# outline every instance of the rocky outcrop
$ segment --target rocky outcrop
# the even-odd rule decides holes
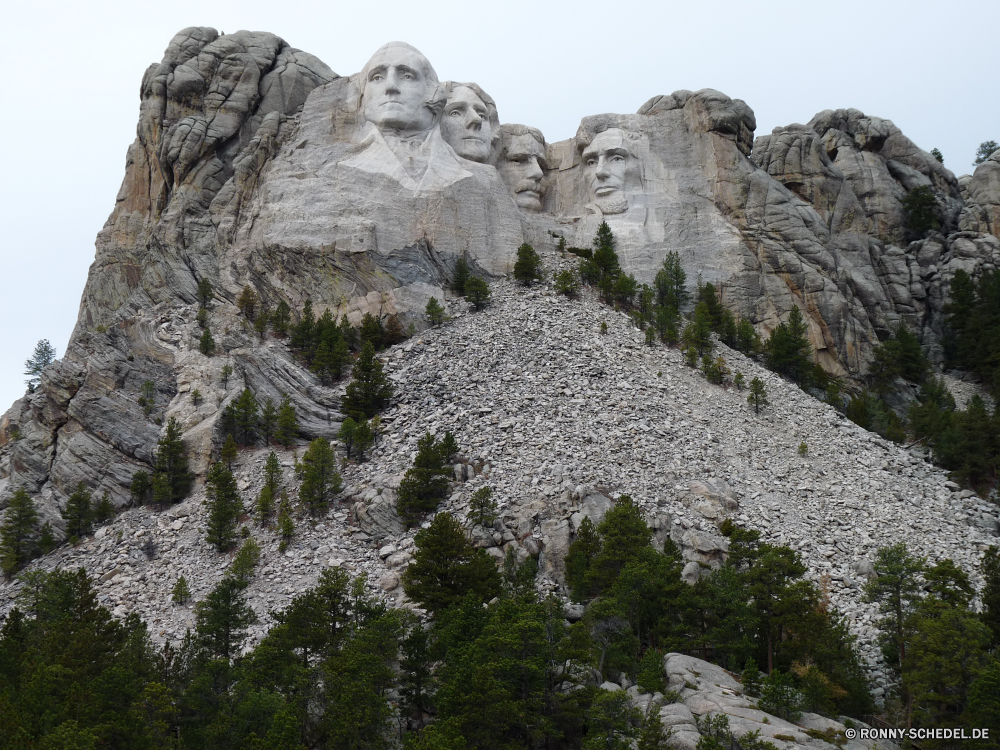
[[[973,175],[965,179],[962,185],[962,192],[966,204],[960,215],[959,222],[960,228],[967,231],[982,233],[988,232],[1000,238],[1000,151],[997,151],[977,167]]]

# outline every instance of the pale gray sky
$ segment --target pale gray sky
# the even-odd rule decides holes
[[[979,142],[1000,139],[1000,99],[997,95],[996,5],[985,0],[874,0],[834,3],[770,0],[751,3],[732,0],[575,2],[354,2],[169,0],[159,3],[107,0],[98,3],[35,1],[6,5],[2,14],[0,143],[6,148],[0,192],[0,278],[4,287],[0,337],[0,414],[24,391],[22,366],[39,338],[48,338],[62,355],[74,324],[97,233],[110,213],[123,176],[126,150],[135,137],[141,77],[148,64],[159,62],[171,36],[186,26],[203,25],[231,33],[241,29],[269,31],[321,59],[340,75],[358,72],[374,50],[389,40],[404,40],[424,51],[442,79],[475,81],[496,99],[502,121],[539,126],[550,142],[573,136],[581,117],[605,112],[631,113],[652,95],[710,87],[746,101],[756,113],[759,135],[793,122],[805,122],[822,109],[852,107],[893,121],[922,148],[938,147],[955,174],[968,173]]]

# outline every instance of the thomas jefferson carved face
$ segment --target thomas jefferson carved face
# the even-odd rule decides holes
[[[442,135],[460,157],[476,162],[483,163],[488,161],[492,146],[493,132],[488,105],[470,87],[458,85],[453,89],[446,102],[441,122]]]
[[[376,52],[363,69],[363,104],[365,117],[382,130],[419,131],[428,130],[434,123],[435,113],[431,103],[438,85],[437,76],[427,59],[416,49],[404,43],[394,42],[384,46]]]
[[[543,207],[544,187],[542,183],[545,166],[545,149],[544,140],[540,140],[541,134],[533,129],[521,128],[515,131],[504,130],[503,136],[504,146],[502,155],[497,168],[515,202],[520,208],[531,211],[541,211]]]
[[[583,173],[591,200],[606,214],[622,213],[628,209],[625,191],[626,177],[632,158],[626,146],[624,133],[621,129],[611,128],[598,134],[582,153]]]

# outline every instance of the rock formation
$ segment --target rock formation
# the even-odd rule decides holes
[[[0,455],[0,505],[16,486],[42,496],[54,525],[61,525],[55,510],[79,481],[124,503],[131,473],[149,465],[159,430],[136,405],[142,382],[153,380],[158,416],[180,420],[198,472],[205,467],[219,437],[215,422],[230,398],[247,386],[261,399],[289,394],[307,437],[336,435],[339,397],[300,366],[279,340],[257,345],[232,302],[247,284],[272,308],[282,301],[298,312],[306,301],[358,323],[365,312],[397,315],[405,325],[426,326],[422,311],[430,296],[441,298],[457,258],[465,257],[476,272],[496,279],[509,271],[522,241],[549,252],[561,236],[570,244],[587,245],[602,219],[612,225],[625,271],[649,283],[668,251],[678,251],[689,276],[718,284],[725,304],[767,333],[797,305],[805,315],[819,363],[835,374],[856,376],[864,370],[872,346],[900,320],[913,327],[938,361],[947,283],[957,267],[974,273],[1000,265],[998,155],[961,182],[890,123],[852,110],[824,111],[806,125],[790,125],[754,141],[755,118],[748,105],[711,89],[653,97],[634,114],[585,117],[574,139],[550,144],[530,125],[501,125],[496,103],[474,83],[440,83],[430,61],[408,44],[388,43],[356,75],[339,76],[318,60],[271,34],[188,28],[172,39],[162,60],[143,75],[137,139],[128,150],[124,182],[98,243],[73,336],[63,359],[45,371],[39,390],[15,402],[0,424],[22,436]],[[928,186],[939,201],[942,230],[908,244],[901,201],[907,190]],[[197,351],[196,288],[202,278],[215,286],[208,321],[224,357],[206,358]],[[224,362],[236,370],[227,388],[219,380]],[[370,508],[373,525],[391,525],[379,509]],[[204,395],[198,405],[189,396],[195,388]]]

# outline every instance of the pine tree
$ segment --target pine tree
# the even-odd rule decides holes
[[[42,554],[47,554],[53,550],[57,545],[54,533],[50,523],[46,520],[40,528],[38,538],[38,546]]]
[[[997,142],[993,140],[988,140],[980,144],[977,150],[973,166],[977,166],[988,160],[992,154],[1000,148]]]
[[[170,487],[169,502],[174,503],[178,502],[186,497],[190,491],[194,478],[188,467],[188,461],[185,448],[182,439],[182,428],[175,418],[170,417],[164,434],[159,441],[155,459],[156,471],[165,475]]]
[[[68,499],[65,508],[60,512],[66,523],[66,533],[71,543],[75,544],[90,531],[92,516],[91,494],[87,489],[84,483],[80,482],[75,490]]]
[[[156,394],[155,384],[150,380],[145,380],[140,389],[140,395],[136,403],[143,408],[145,417],[149,417],[155,407],[155,392]]]
[[[209,470],[206,481],[206,487],[208,515],[206,526],[206,540],[215,547],[218,552],[224,552],[235,546],[237,535],[236,531],[240,514],[243,512],[243,505],[232,473],[220,463],[216,463]]]
[[[13,495],[8,504],[0,531],[0,568],[8,579],[28,561],[35,547],[38,535],[38,515],[31,498],[25,489],[19,488]]]
[[[315,323],[316,323],[311,300],[306,300],[299,323],[295,325],[292,331],[290,342],[290,347],[304,355],[308,362],[311,358],[311,351],[314,343]]]
[[[485,486],[478,489],[471,497],[469,505],[468,518],[472,523],[484,526],[489,526],[493,524],[497,516],[497,503],[493,496],[494,493],[492,487]]]
[[[678,253],[672,251],[666,254],[662,267],[657,273],[654,282],[657,306],[668,307],[679,312],[691,296],[686,287],[686,275],[681,264]]]
[[[460,295],[466,294],[466,284],[470,275],[470,270],[466,260],[463,255],[456,262],[453,274],[451,286],[453,291]]]
[[[453,451],[453,437],[448,433],[443,441],[437,441],[430,433],[426,433],[417,443],[418,450],[413,467],[407,470],[399,487],[397,497],[397,509],[401,517],[408,523],[413,523],[423,514],[432,512],[445,497],[450,469],[446,463]]]
[[[254,320],[254,329],[262,343],[265,339],[266,331],[271,318],[270,312],[262,302],[261,308]]]
[[[199,341],[199,351],[206,356],[212,356],[215,350],[215,343],[210,328],[206,327]]]
[[[445,308],[440,305],[435,297],[431,297],[428,301],[425,309],[425,313],[431,326],[435,327],[444,322],[446,314]]]
[[[195,635],[200,644],[211,656],[227,660],[239,654],[250,627],[257,623],[257,617],[247,602],[246,593],[247,583],[230,576],[225,576],[195,608],[196,616]]]
[[[299,431],[299,427],[295,410],[288,395],[283,393],[281,404],[278,411],[277,426],[275,433],[275,438],[278,443],[286,447],[291,446],[297,436]]]
[[[905,635],[906,621],[919,597],[919,578],[926,568],[924,560],[911,556],[903,542],[878,549],[873,567],[876,574],[864,586],[864,601],[877,604],[884,617],[879,625],[889,636],[898,654],[898,662],[901,667],[906,660]]]
[[[714,332],[721,333],[724,320],[725,310],[722,306],[717,292],[713,284],[709,283],[698,286],[696,304],[704,302],[705,304],[711,327]]]
[[[697,352],[698,356],[702,356],[712,351],[713,347],[711,336],[712,330],[712,320],[710,310],[703,300],[696,305],[693,318],[685,328],[682,337],[682,341],[686,347],[693,347]]]
[[[279,551],[283,553],[286,551],[294,535],[294,523],[292,519],[290,503],[286,493],[282,491],[282,499],[279,507],[278,528],[281,539],[279,546]]]
[[[486,281],[478,276],[470,276],[465,285],[465,295],[467,300],[473,305],[476,310],[481,310],[487,303],[491,295],[490,287]]]
[[[981,596],[982,612],[981,616],[984,623],[990,628],[992,635],[992,643],[994,647],[1000,646],[1000,549],[992,545],[987,551],[981,562],[981,571],[984,582]]]
[[[515,263],[513,271],[515,280],[524,286],[528,286],[534,281],[542,278],[541,269],[541,260],[538,254],[530,244],[524,243],[517,248],[517,259]]]
[[[234,371],[232,366],[227,363],[221,369],[220,374],[220,378],[222,382],[224,390],[228,390],[228,382]]]
[[[812,366],[810,355],[812,350],[807,334],[808,329],[798,306],[793,306],[786,322],[779,324],[772,333],[766,345],[766,360],[769,368],[792,379],[796,383],[803,384],[807,382]]]
[[[108,491],[104,491],[101,498],[94,507],[94,518],[97,523],[103,524],[112,519],[114,515],[115,511]]]
[[[562,294],[571,299],[576,297],[579,292],[579,284],[576,274],[569,268],[558,273],[555,277],[554,282],[554,286],[557,293]]]
[[[302,481],[299,492],[300,499],[313,515],[326,511],[330,502],[342,488],[340,475],[336,470],[336,458],[329,442],[323,438],[317,438],[311,442],[303,457],[301,464]]]
[[[235,403],[234,414],[237,428],[240,434],[242,445],[251,445],[254,441],[258,422],[259,406],[256,398],[249,388],[245,388]]]
[[[265,441],[266,446],[270,446],[270,439],[274,433],[277,424],[278,414],[278,410],[272,398],[269,395],[265,400],[263,407],[261,411],[258,426],[260,432]]]
[[[224,462],[228,470],[232,471],[233,462],[237,459],[238,455],[237,446],[232,434],[228,434],[220,453],[220,461]]]
[[[26,360],[24,373],[29,378],[25,381],[28,388],[29,392],[33,392],[40,381],[40,377],[44,369],[55,361],[56,349],[45,339],[41,339],[36,345],[31,357]]]
[[[245,285],[237,299],[236,304],[242,314],[250,321],[254,320],[259,298],[257,294],[249,285]]]
[[[385,373],[383,364],[376,355],[374,347],[370,342],[366,342],[354,366],[352,373],[352,380],[348,385],[341,403],[343,412],[356,420],[360,418],[371,418],[387,406],[393,395],[393,388]]]
[[[133,505],[145,505],[149,500],[152,487],[149,475],[146,471],[140,470],[133,474],[130,490],[131,497]]]
[[[201,307],[207,307],[212,298],[214,293],[213,286],[209,280],[203,277],[198,283],[197,296]]]
[[[258,497],[257,508],[258,515],[261,525],[266,525],[274,511],[274,504],[281,488],[281,467],[277,456],[272,450],[265,461],[264,474],[264,484]]]
[[[190,601],[191,595],[189,585],[185,577],[181,575],[175,584],[172,590],[172,595],[171,599],[173,603],[183,605]]]
[[[755,410],[755,414],[759,414],[760,409],[768,405],[766,390],[764,383],[760,378],[755,376],[751,381],[749,389],[749,393],[747,401]]]
[[[370,342],[376,351],[381,350],[384,346],[385,333],[381,319],[369,313],[365,313],[362,319],[359,331],[360,340],[363,347],[366,343]]]
[[[351,457],[354,446],[354,436],[357,428],[357,424],[353,418],[349,417],[344,419],[338,432],[338,438],[343,444],[345,448],[347,458]]]
[[[433,613],[437,613],[471,595],[482,603],[500,594],[500,577],[495,564],[482,550],[473,548],[456,519],[450,513],[444,512],[436,515],[428,528],[418,532],[415,538],[416,548],[413,561],[403,573],[403,586],[407,596]]]
[[[291,313],[289,305],[283,299],[277,305],[271,317],[271,324],[274,334],[279,337],[283,337],[287,335],[290,325]]]
[[[608,223],[602,221],[593,241],[594,248],[593,261],[600,270],[602,280],[608,278],[613,281],[620,273],[619,260],[616,251],[616,241]]]
[[[760,338],[751,322],[746,319],[742,318],[737,322],[735,347],[741,352],[749,356],[754,356],[761,350],[762,346]]]

